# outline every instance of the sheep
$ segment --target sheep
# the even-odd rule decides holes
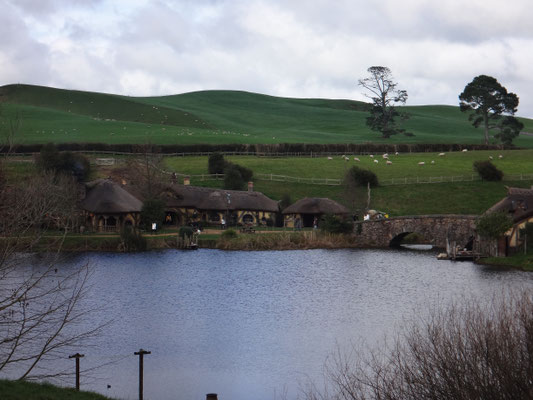
[[[328,160],[333,160],[333,158],[331,157],[327,157]]]
[[[380,162],[376,159],[374,159],[374,163],[378,163]]]
[[[463,149],[462,152],[468,152],[468,149]]]
[[[370,154],[372,155],[369,155],[370,158],[374,158],[374,155]]]
[[[398,156],[399,154],[398,150],[397,152],[396,150],[395,155]]]
[[[498,157],[500,159],[504,158],[502,157],[504,156],[500,154]]]
[[[359,162],[360,162],[360,159],[356,157],[354,157],[354,161]]]
[[[432,159],[431,164],[435,164],[435,161],[433,160]]]
[[[421,166],[425,165],[425,162],[420,162],[417,164]]]
[[[386,162],[387,165],[392,165],[392,161],[388,160]]]
[[[390,156],[386,153],[381,156],[385,159],[386,159]]]
[[[488,156],[489,160],[493,160],[493,156],[489,156],[489,158]]]
[[[445,153],[439,153],[439,157],[441,157],[445,156]]]

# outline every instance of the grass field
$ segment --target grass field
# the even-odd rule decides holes
[[[383,139],[376,133],[369,130],[365,124],[367,104],[350,100],[300,99],[283,98],[238,91],[206,91],[159,97],[138,98],[25,85],[10,85],[0,87],[0,100],[2,107],[2,125],[6,128],[9,118],[19,115],[22,124],[17,139],[20,143],[73,142],[183,144],[276,143],[461,143],[480,144],[483,140],[481,131],[471,126],[466,115],[453,106],[411,106],[404,109],[412,115],[405,128],[414,133],[415,137],[396,136],[390,139]],[[533,148],[533,136],[521,136],[514,141],[517,146]],[[525,131],[533,132],[533,120],[523,119]]]
[[[225,158],[230,161],[248,167],[256,173],[286,175],[307,178],[331,178],[340,179],[352,165],[371,170],[376,173],[380,180],[386,180],[391,178],[457,176],[474,174],[472,167],[474,161],[481,160],[488,160],[492,155],[494,164],[506,174],[533,174],[533,150],[507,150],[505,151],[485,151],[451,152],[442,157],[435,153],[410,153],[395,155],[390,153],[389,158],[393,164],[387,165],[381,155],[376,154],[373,159],[367,155],[357,155],[361,162],[353,161],[354,155],[350,155],[350,161],[345,161],[339,155],[330,160],[325,157],[314,158],[302,157],[283,157],[277,158],[246,156],[230,156]],[[169,157],[165,159],[165,164],[168,169],[177,172],[187,174],[207,174],[208,157],[192,157]],[[423,166],[418,165],[419,162],[426,162]],[[499,155],[504,156],[499,160]],[[378,159],[379,163],[373,161]],[[430,163],[435,160],[435,164]]]
[[[434,153],[425,153],[390,155],[393,165],[386,165],[381,157],[375,157],[381,161],[376,165],[369,156],[359,157],[362,162],[345,161],[339,157],[329,160],[325,157],[317,158],[270,158],[245,156],[225,157],[231,161],[249,167],[256,173],[287,175],[296,177],[315,178],[334,178],[341,179],[348,168],[355,165],[373,170],[380,180],[409,177],[463,176],[475,174],[471,166],[475,160],[485,160],[492,155],[494,164],[508,175],[519,174],[533,174],[533,150],[515,150],[499,152],[478,151],[447,153],[443,158]],[[530,187],[533,181],[525,181],[442,183],[381,186],[371,190],[371,207],[385,211],[394,216],[424,214],[480,214],[506,195],[506,186]],[[329,186],[255,180],[253,188],[279,201],[285,193],[290,194],[293,201],[306,197],[327,197],[337,200],[355,210],[363,210],[366,206],[367,192],[365,188],[359,189],[356,194],[356,205],[351,204],[343,186]],[[170,157],[165,159],[166,167],[170,170],[191,175],[207,173],[207,157]],[[192,184],[216,187],[222,187],[222,181],[204,181],[192,178]],[[418,161],[425,161],[427,165],[419,166]],[[431,160],[435,160],[435,165],[430,164]],[[503,155],[502,159],[497,158],[499,154]]]

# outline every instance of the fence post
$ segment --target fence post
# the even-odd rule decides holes
[[[80,389],[80,358],[84,357],[84,355],[79,353],[77,353],[68,357],[70,358],[68,359],[75,358],[76,364],[76,391],[79,391]]]
[[[138,355],[139,357],[139,400],[143,400],[143,356],[146,354],[151,354],[151,352],[150,351],[146,351],[141,348],[138,352],[134,352],[134,355]]]

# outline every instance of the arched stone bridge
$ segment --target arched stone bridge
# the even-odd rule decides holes
[[[457,245],[464,246],[475,233],[475,223],[478,216],[472,215],[421,215],[419,216],[409,216],[397,217],[379,220],[362,221],[355,224],[354,231],[358,241],[362,246],[369,247],[391,247],[398,246],[406,235],[415,232],[419,234],[435,247],[446,248],[446,239],[448,238],[451,242],[455,241]]]

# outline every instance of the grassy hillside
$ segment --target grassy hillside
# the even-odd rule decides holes
[[[0,398],[3,400],[104,400],[109,398],[92,392],[81,391],[77,392],[71,388],[62,388],[49,384],[42,384],[20,381],[0,380]]]
[[[414,137],[397,136],[387,140],[367,128],[364,121],[367,116],[365,103],[347,100],[307,99],[282,98],[238,91],[204,91],[170,96],[139,98],[25,85],[10,85],[0,87],[0,102],[2,109],[1,127],[5,128],[11,119],[18,115],[22,123],[17,140],[22,143],[69,142],[140,143],[150,142],[159,144],[230,143],[345,143],[381,142],[392,143],[482,143],[482,132],[473,128],[466,117],[457,107],[445,106],[428,106],[404,107],[412,115],[405,127],[414,133]],[[522,136],[514,142],[519,146],[533,147],[533,136]],[[525,119],[526,131],[533,132],[533,120]]]

